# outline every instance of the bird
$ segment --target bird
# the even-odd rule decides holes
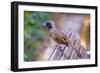
[[[82,57],[80,53],[77,49],[76,47],[75,49],[75,47],[71,42],[70,38],[62,32],[60,31],[56,28],[55,23],[53,20],[50,20],[46,22],[43,24],[43,27],[47,30],[50,35],[51,38],[58,44],[63,44],[67,46],[68,46],[69,43],[71,46],[75,51],[79,57]]]

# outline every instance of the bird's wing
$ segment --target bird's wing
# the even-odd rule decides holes
[[[67,39],[65,35],[64,36],[62,32],[58,32],[58,34],[56,31],[55,36],[56,34],[56,40],[63,44],[66,44],[67,43],[66,39]]]
[[[63,33],[62,34],[63,38],[68,42],[70,42],[70,40],[68,36]]]

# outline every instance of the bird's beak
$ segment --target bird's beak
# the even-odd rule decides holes
[[[46,30],[47,30],[47,27],[44,23],[41,27]]]

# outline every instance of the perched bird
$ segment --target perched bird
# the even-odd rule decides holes
[[[80,58],[81,56],[81,54],[80,53],[71,42],[69,38],[70,37],[66,37],[68,36],[66,35],[62,32],[57,29],[55,25],[54,21],[51,20],[43,24],[43,27],[49,32],[50,36],[55,42],[59,44],[63,44],[67,46],[68,46],[69,43],[71,46],[75,51]]]

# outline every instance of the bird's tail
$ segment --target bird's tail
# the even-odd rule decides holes
[[[70,43],[69,43],[74,51],[75,51],[80,58],[82,58],[81,54],[80,54],[79,50],[76,49],[75,46]],[[68,45],[68,44],[67,43],[67,45]]]

